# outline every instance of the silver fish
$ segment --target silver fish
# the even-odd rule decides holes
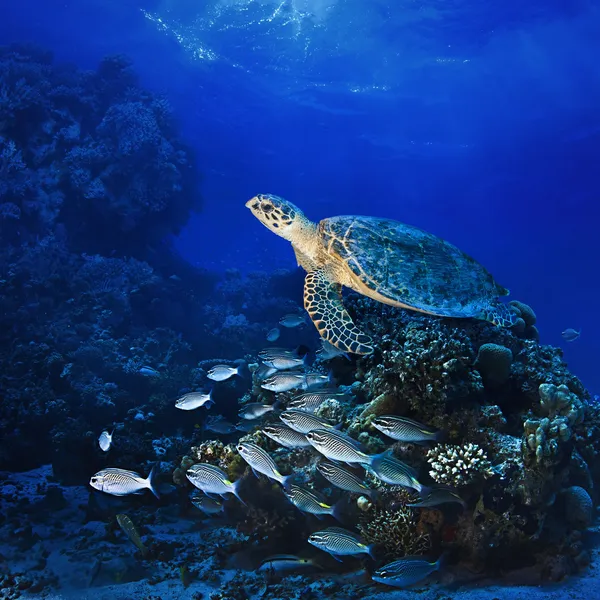
[[[570,342],[574,341],[580,337],[581,333],[581,329],[578,331],[572,328],[567,328],[569,329],[564,330],[561,335],[566,341]]]
[[[236,448],[238,452],[251,468],[255,474],[261,473],[283,485],[285,487],[292,476],[283,476],[279,471],[275,463],[268,453],[257,445],[251,442],[240,442]]]
[[[280,332],[281,333],[279,328],[275,327],[276,328],[272,328],[267,334],[266,337],[267,341],[272,342],[276,341],[280,336]]]
[[[331,360],[339,356],[343,356],[345,358],[350,361],[351,359],[347,353],[339,349],[326,340],[322,338],[320,339],[322,347],[317,353],[317,356],[322,360]]]
[[[223,434],[229,434],[237,431],[236,426],[228,421],[221,415],[209,415],[206,420],[204,424],[205,429],[216,433]]]
[[[397,587],[406,587],[415,584],[440,568],[441,564],[441,558],[434,562],[427,561],[423,557],[415,556],[409,556],[388,564],[373,573],[372,578],[375,582]]]
[[[175,407],[182,410],[194,410],[201,407],[209,408],[215,403],[212,399],[212,390],[207,394],[200,392],[192,392],[185,394],[178,399],[175,404]]]
[[[370,464],[383,455],[368,455],[360,450],[354,440],[350,440],[346,435],[339,432],[334,429],[318,429],[307,432],[306,436],[311,445],[327,458],[334,461],[345,462],[351,464]]]
[[[288,427],[301,434],[305,434],[316,429],[325,429],[336,428],[326,420],[304,411],[296,410],[286,410],[280,414],[280,418]]]
[[[238,416],[243,419],[250,420],[257,419],[272,411],[276,409],[278,405],[277,402],[271,405],[258,403],[249,403],[243,406],[238,413]]]
[[[310,444],[304,435],[282,424],[271,424],[269,425],[265,425],[261,430],[262,432],[277,443],[287,448],[293,448],[310,447]]]
[[[258,357],[262,360],[273,358],[280,356],[293,357],[298,357],[297,349],[291,350],[286,348],[278,347],[270,347],[262,350],[258,352]]]
[[[314,563],[311,559],[301,558],[294,555],[275,555],[264,559],[257,570],[257,572],[285,572],[302,570],[311,567],[321,568],[320,566]]]
[[[258,368],[254,373],[256,377],[260,382],[277,372],[277,369],[268,366],[264,364],[260,364]]]
[[[328,385],[333,382],[332,374],[325,375],[318,373],[306,373],[306,381],[304,389],[308,391],[317,389]]]
[[[390,485],[397,485],[408,488],[414,489],[421,494],[425,495],[430,491],[417,480],[415,471],[409,466],[390,455],[388,451],[377,456],[368,467],[370,471],[376,475],[380,480]]]
[[[155,472],[155,468],[153,467],[148,477],[144,478],[136,472],[117,468],[107,468],[100,471],[91,477],[90,484],[94,489],[116,496],[123,496],[131,494],[140,494],[147,488],[159,499],[159,495],[154,486],[153,481]]]
[[[236,427],[235,425],[237,431],[245,432],[246,433],[251,431],[259,425],[256,421],[257,420],[245,420],[236,424]]]
[[[208,370],[207,377],[212,380],[217,382],[221,382],[229,379],[232,377],[240,374],[241,365],[237,367],[234,367],[226,365],[217,365]]]
[[[245,504],[239,495],[238,490],[241,479],[235,482],[231,482],[226,473],[214,465],[203,463],[198,463],[191,466],[186,473],[186,476],[191,483],[206,494],[215,494],[223,496],[229,493],[233,494],[244,504]]]
[[[284,491],[286,496],[300,511],[316,515],[331,515],[339,520],[339,504],[333,505],[329,505],[324,498],[319,494],[302,486],[292,483]]]
[[[422,498],[417,502],[406,504],[406,506],[418,508],[432,507],[448,503],[460,503],[464,509],[468,505],[459,495],[456,491],[451,488],[436,487],[428,489],[426,494],[423,494]]]
[[[343,401],[349,398],[349,395],[343,392],[324,390],[316,390],[314,391],[308,392],[295,396],[287,405],[287,409],[294,409],[312,413],[324,402],[327,400],[334,400]]]
[[[306,324],[306,316],[303,314],[288,314],[279,319],[279,324],[287,328],[293,328],[301,326]]]
[[[317,465],[317,469],[322,476],[332,484],[340,489],[353,493],[363,494],[372,498],[377,492],[370,488],[358,477],[353,473],[340,466],[330,462],[320,461]]]
[[[398,441],[416,443],[435,441],[441,437],[442,432],[437,431],[413,420],[404,417],[388,415],[383,415],[375,418],[372,422],[373,427],[374,427],[392,439]]]
[[[310,390],[326,386],[332,381],[330,376],[325,375],[318,373],[307,373],[292,371],[284,371],[275,373],[263,381],[261,387],[270,391],[279,392],[286,392],[293,389]]]
[[[269,367],[276,369],[278,371],[288,370],[301,367],[306,364],[307,354],[303,357],[284,355],[274,356],[263,359],[263,363]]]
[[[332,527],[312,533],[308,538],[308,542],[312,545],[330,554],[338,560],[337,557],[365,553],[374,558],[373,545],[368,545],[363,542],[358,535],[345,529],[338,527]]]
[[[307,384],[306,379],[306,374],[302,372],[297,372],[288,371],[284,372],[277,372],[264,380],[261,385],[262,388],[274,392],[285,392],[294,389],[306,389]]]
[[[201,492],[196,492],[191,497],[192,504],[207,515],[214,515],[224,511],[223,503],[219,500],[213,499]]]
[[[160,372],[155,369],[149,366],[143,366],[139,369],[139,373],[145,376],[150,377],[156,377],[160,376]]]
[[[112,442],[112,437],[114,433],[114,429],[110,434],[106,430],[102,432],[98,439],[99,445],[102,451],[106,452],[110,449]]]

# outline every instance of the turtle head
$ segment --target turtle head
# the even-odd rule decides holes
[[[303,213],[296,206],[280,197],[270,194],[258,194],[246,203],[246,207],[250,209],[253,214],[263,225],[276,234],[288,240],[292,241],[297,227],[294,226],[303,224],[306,220]]]

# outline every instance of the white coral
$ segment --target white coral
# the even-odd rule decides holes
[[[429,474],[435,482],[455,486],[466,485],[481,476],[485,478],[491,477],[495,472],[483,449],[476,444],[469,443],[463,446],[441,444],[429,450],[427,454],[427,459],[431,467]]]

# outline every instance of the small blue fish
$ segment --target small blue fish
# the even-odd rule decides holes
[[[567,328],[567,329],[563,331],[561,335],[562,335],[563,339],[568,342],[572,342],[579,338],[581,334],[581,329],[578,331],[572,328]]]
[[[301,326],[306,325],[306,314],[288,314],[280,319],[279,324],[287,328],[293,328]]]
[[[160,376],[160,372],[155,369],[149,366],[143,366],[139,369],[139,373],[145,376],[150,377],[156,377]]]
[[[280,329],[276,327],[275,327],[268,332],[266,337],[267,341],[272,342],[276,341],[280,336]]]

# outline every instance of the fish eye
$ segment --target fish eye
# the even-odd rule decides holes
[[[243,447],[240,443],[238,446],[237,444],[237,448],[238,452],[244,451],[243,450],[244,448]]]

